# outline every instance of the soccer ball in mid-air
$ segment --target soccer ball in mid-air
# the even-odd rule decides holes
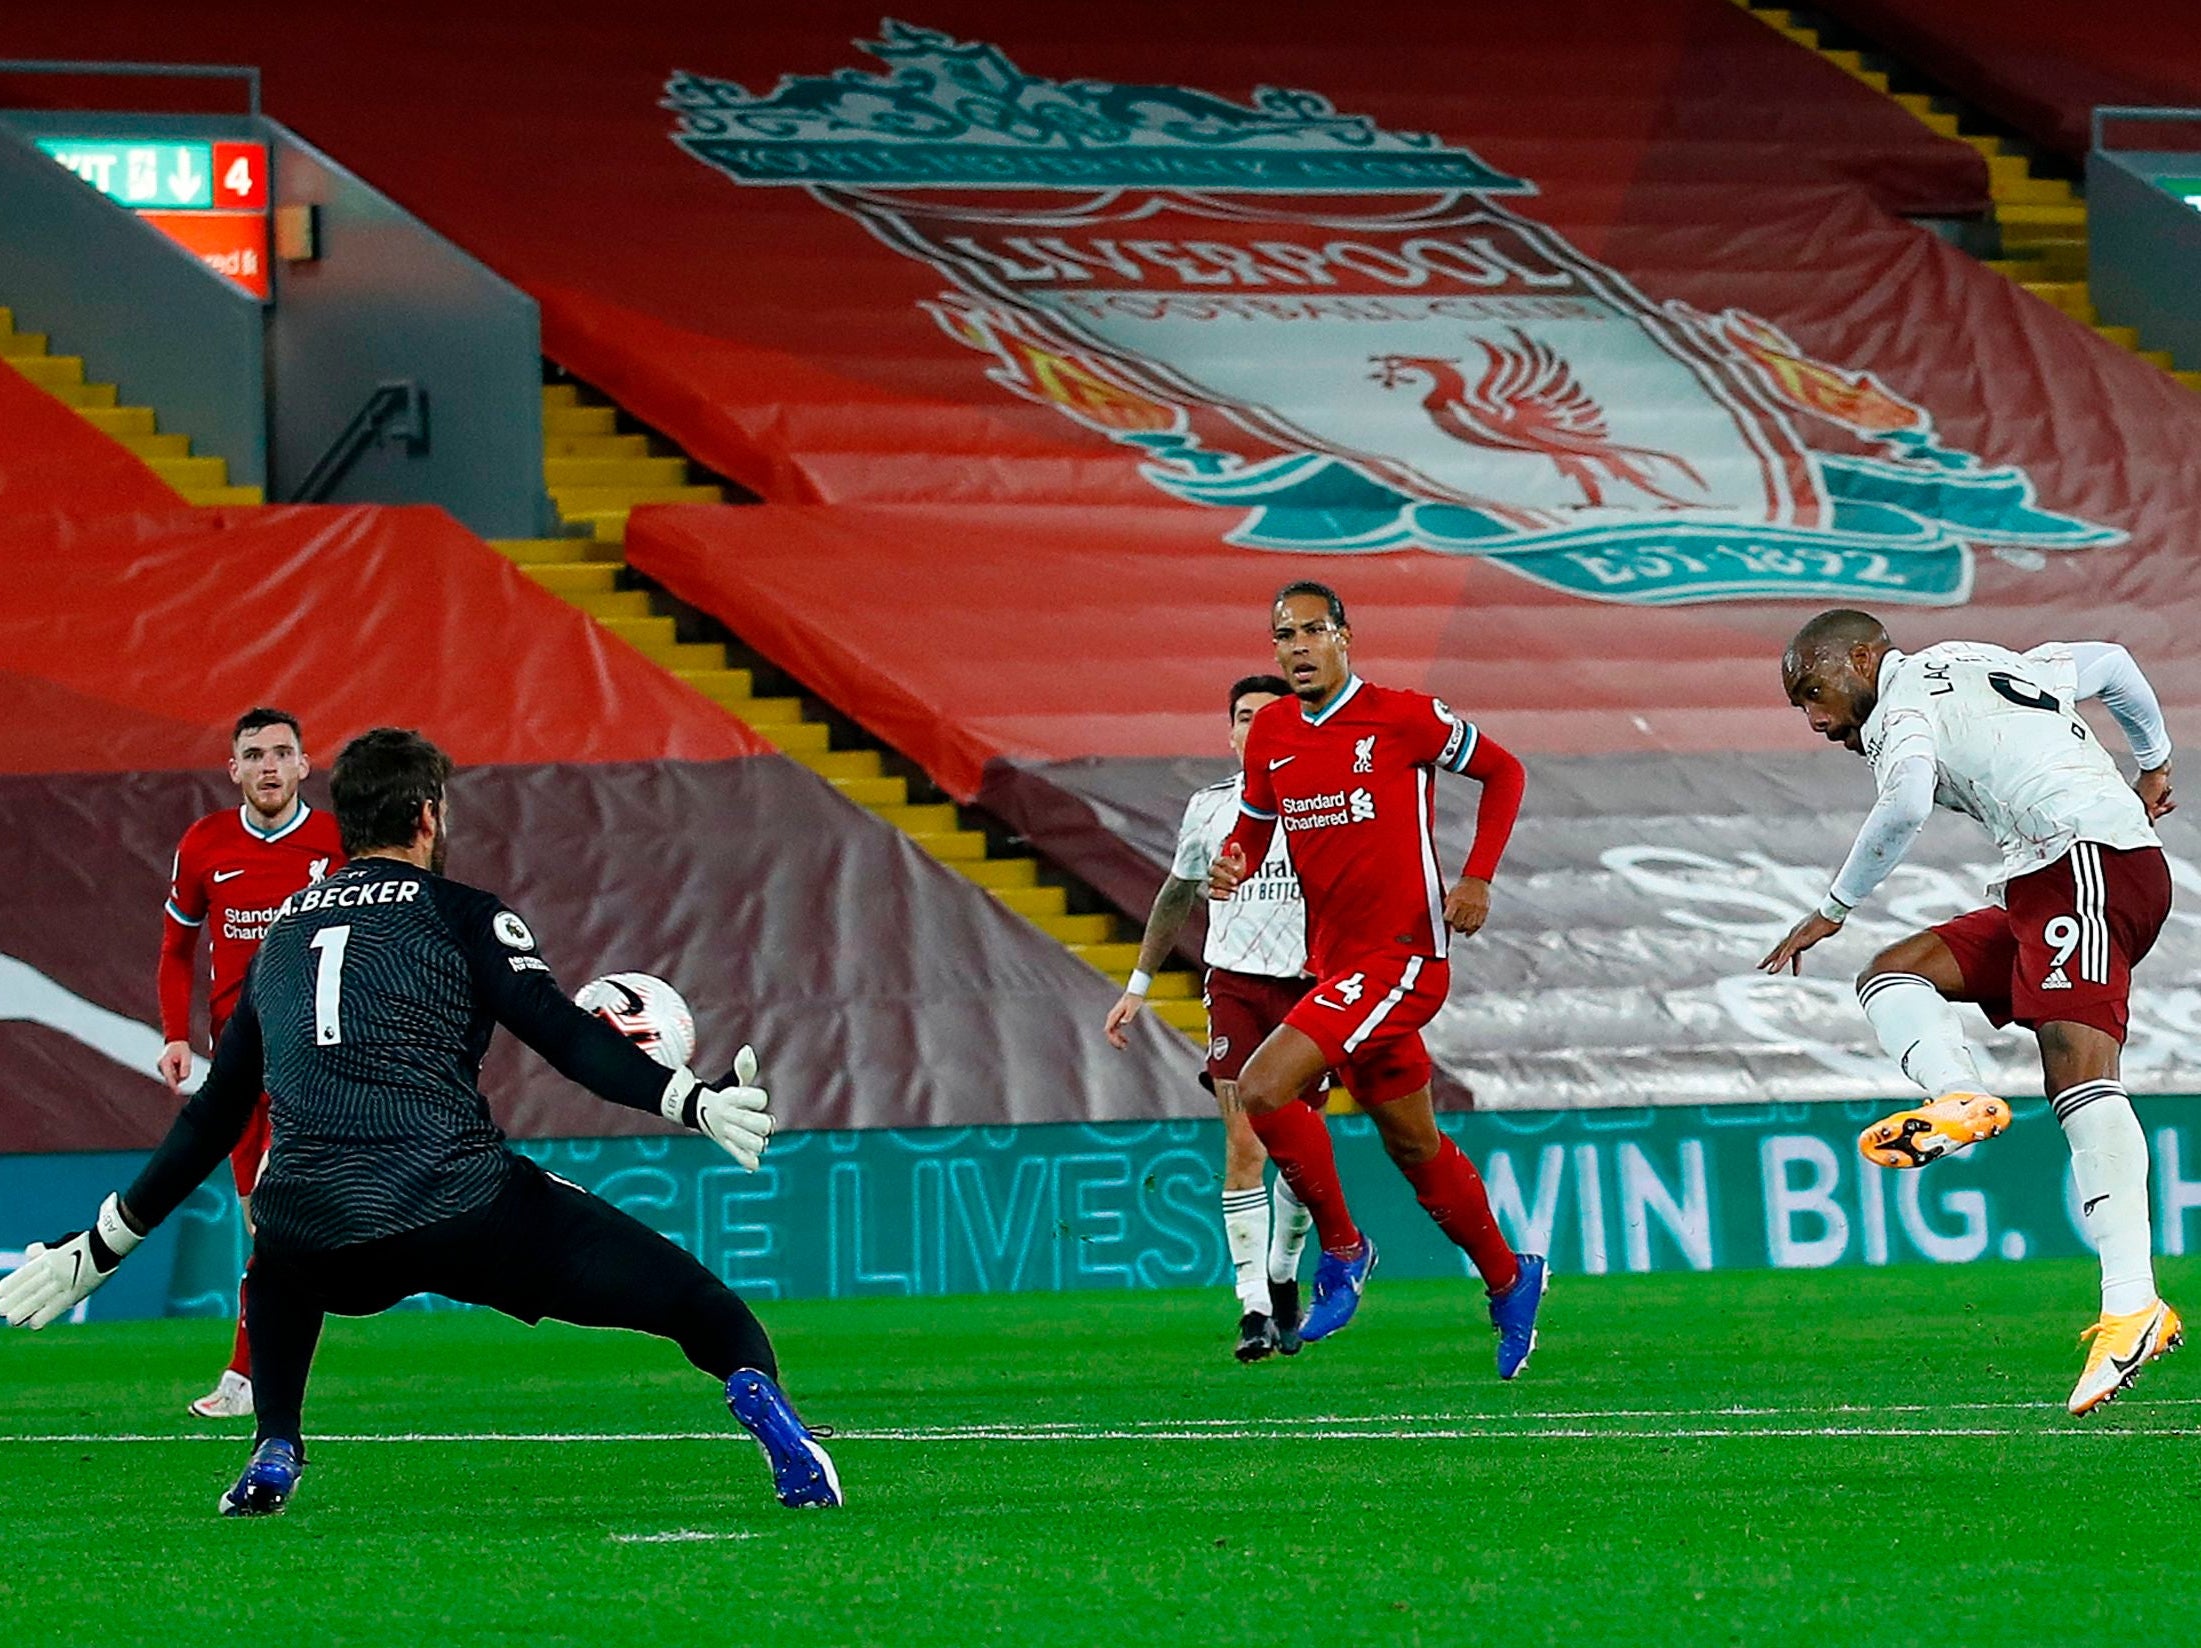
[[[596,1015],[663,1065],[676,1068],[687,1064],[694,1054],[696,1039],[692,1012],[677,990],[664,980],[644,973],[621,972],[592,979],[575,994],[576,1004]]]

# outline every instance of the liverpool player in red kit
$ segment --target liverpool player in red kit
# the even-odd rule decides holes
[[[1340,1074],[1433,1220],[1473,1261],[1489,1292],[1500,1378],[1511,1379],[1529,1359],[1547,1271],[1542,1256],[1513,1253],[1497,1227],[1481,1178],[1463,1153],[1435,1124],[1430,1088],[1432,1065],[1420,1033],[1447,997],[1449,939],[1474,934],[1488,917],[1491,879],[1511,833],[1525,783],[1521,763],[1434,697],[1366,684],[1349,667],[1350,631],[1341,599],[1325,585],[1301,581],[1282,590],[1272,611],[1276,656],[1295,698],[1269,704],[1255,718],[1246,743],[1241,817],[1211,871],[1211,897],[1228,898],[1282,825],[1304,888],[1311,970],[1321,981],[1265,1040],[1242,1071],[1238,1095],[1255,1132],[1312,1216],[1323,1250],[1301,1337],[1319,1340],[1349,1322],[1377,1253],[1347,1211],[1326,1126],[1294,1097],[1327,1068]],[[1480,780],[1483,786],[1474,844],[1461,878],[1447,889],[1435,854],[1434,770],[1440,768]]]
[[[163,1050],[157,1068],[172,1092],[178,1092],[191,1073],[193,1055],[188,1038],[195,954],[202,929],[207,936],[211,1044],[217,1046],[263,935],[285,898],[345,864],[335,819],[308,806],[297,792],[309,768],[296,718],[281,710],[257,707],[239,718],[233,730],[229,775],[240,787],[243,805],[203,816],[186,830],[175,857],[158,971]],[[189,1404],[191,1413],[203,1418],[243,1417],[253,1413],[247,1340],[241,1306],[231,1360],[213,1391]],[[249,1230],[251,1196],[269,1140],[268,1105],[264,1096],[232,1156],[232,1170]]]

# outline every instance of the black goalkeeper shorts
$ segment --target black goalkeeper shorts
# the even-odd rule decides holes
[[[548,1317],[584,1325],[632,1328],[677,1340],[699,1364],[723,1375],[742,1365],[776,1372],[761,1328],[732,1292],[688,1252],[612,1205],[516,1156],[510,1180],[487,1207],[398,1235],[327,1250],[293,1251],[262,1241],[255,1245],[247,1285],[314,1311],[353,1316],[376,1314],[415,1294],[430,1293],[491,1308],[531,1324]]]

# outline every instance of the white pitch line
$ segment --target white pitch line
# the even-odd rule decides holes
[[[613,1542],[628,1544],[664,1544],[748,1540],[757,1536],[747,1531],[731,1531],[717,1532],[683,1529],[656,1533],[614,1534],[610,1536]]]
[[[1679,1428],[1609,1428],[1608,1421],[1680,1420],[1711,1428],[1706,1434],[2011,1435],[2076,1434],[2070,1429],[1885,1428],[1871,1425],[1778,1427],[1725,1424],[1737,1420],[1843,1420],[1854,1416],[2060,1412],[2064,1404],[2049,1399],[1928,1403],[1674,1408],[1541,1409],[1479,1414],[1448,1412],[1313,1415],[1277,1420],[1195,1417],[1124,1421],[1104,1428],[1072,1421],[1003,1421],[916,1427],[842,1428],[838,1436],[857,1441],[1076,1440],[1307,1438],[1319,1439],[1604,1436],[1631,1438],[1691,1434]],[[732,1428],[712,1431],[552,1432],[483,1431],[316,1434],[314,1441],[344,1443],[526,1443],[706,1442],[748,1439]],[[0,1441],[66,1444],[201,1442],[242,1442],[243,1434],[196,1429],[179,1433],[34,1433],[0,1436]],[[2115,1405],[2118,1413],[2201,1406],[2201,1398],[2125,1397]],[[2136,1434],[2183,1435],[2183,1431],[2156,1429]]]
[[[2115,1430],[2094,1426],[2032,1427],[1957,1426],[1773,1425],[1647,1427],[1509,1425],[1501,1423],[1400,1429],[1369,1424],[1196,1426],[1173,1428],[1040,1428],[1014,1425],[840,1430],[832,1440],[896,1443],[1046,1442],[1059,1443],[1218,1441],[1433,1441],[1687,1440],[1760,1437],[1876,1439],[2028,1437],[2190,1438],[2201,1435],[2201,1428],[2185,1427]],[[615,1444],[682,1442],[747,1442],[739,1431],[596,1433],[563,1432],[335,1433],[312,1437],[315,1443],[368,1444]],[[245,1438],[196,1431],[184,1433],[37,1433],[0,1437],[0,1443],[94,1444],[241,1443]]]

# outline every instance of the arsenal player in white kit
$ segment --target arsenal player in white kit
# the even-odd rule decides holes
[[[1841,609],[1819,615],[1792,640],[1783,660],[1784,688],[1817,733],[1869,759],[1880,795],[1821,908],[1806,916],[1760,964],[1769,971],[1800,967],[1801,954],[1833,933],[1900,861],[1936,804],[1974,816],[1995,838],[2004,862],[1989,892],[1992,903],[1885,948],[1857,979],[1860,1001],[1882,1047],[1933,1102],[1874,1123],[1859,1140],[1866,1157],[1890,1168],[1914,1168],[2004,1131],[2011,1110],[1986,1092],[1948,1001],[1976,1002],[1996,1024],[2021,1023],[2038,1035],[2046,1091],[2071,1148],[2081,1224],[2102,1265],[2101,1315],[2084,1336],[2094,1341],[2068,1408],[2083,1414],[2116,1396],[2153,1357],[2181,1342],[2181,1319],[2158,1295],[2153,1277],[2147,1144],[2119,1077],[2132,967],[2150,951],[2171,910],[2171,875],[2152,821],[2171,810],[2170,742],[2153,689],[2124,648],[2104,643],[2051,643],[2021,654],[1990,645],[1952,641],[1904,655],[1870,614]],[[2075,708],[2097,697],[2118,721],[2141,771],[2131,786]]]
[[[261,940],[284,899],[346,863],[334,817],[311,808],[297,792],[310,769],[296,719],[283,710],[262,707],[248,711],[234,724],[228,772],[241,791],[241,805],[204,816],[187,829],[175,855],[158,970],[158,995],[164,1044],[157,1068],[172,1092],[178,1092],[191,1073],[193,1055],[188,1038],[197,946],[202,932],[207,936],[211,1045],[218,1045]],[[230,1360],[215,1388],[189,1406],[201,1418],[242,1417],[253,1413],[249,1351],[241,1306]],[[252,1192],[270,1139],[265,1095],[232,1156],[232,1169],[248,1228]]]
[[[1299,581],[1281,591],[1270,613],[1276,657],[1294,696],[1256,715],[1247,742],[1241,816],[1210,874],[1211,897],[1226,899],[1264,858],[1281,823],[1304,892],[1314,987],[1264,1041],[1240,1075],[1239,1096],[1253,1128],[1312,1216],[1323,1251],[1300,1336],[1318,1341],[1350,1321],[1377,1253],[1346,1210],[1327,1128],[1297,1096],[1326,1070],[1334,1070],[1370,1116],[1385,1148],[1439,1228],[1468,1254],[1488,1289],[1500,1378],[1512,1379],[1529,1359],[1547,1273],[1543,1256],[1514,1254],[1499,1230],[1480,1177],[1456,1144],[1436,1127],[1430,1091],[1432,1064],[1419,1032],[1446,1000],[1450,939],[1478,931],[1489,912],[1490,883],[1513,827],[1524,786],[1522,764],[1437,698],[1363,682],[1350,668],[1351,631],[1341,599],[1324,584]],[[1449,890],[1434,848],[1435,772],[1439,767],[1482,782],[1475,839],[1465,870]]]
[[[1300,1349],[1297,1275],[1311,1218],[1280,1173],[1272,1193],[1263,1185],[1267,1156],[1238,1102],[1238,1078],[1252,1053],[1315,984],[1306,971],[1305,913],[1300,887],[1280,831],[1258,871],[1243,881],[1229,900],[1212,905],[1203,956],[1207,969],[1202,996],[1210,1021],[1206,1065],[1200,1080],[1215,1095],[1225,1132],[1225,1167],[1221,1199],[1225,1236],[1241,1311],[1235,1357],[1245,1363]],[[1144,1006],[1148,985],[1206,891],[1212,864],[1239,817],[1245,743],[1255,716],[1268,704],[1291,696],[1289,685],[1274,675],[1254,675],[1232,683],[1227,702],[1230,746],[1241,772],[1195,792],[1184,811],[1173,867],[1154,899],[1130,985],[1108,1014],[1105,1029],[1112,1046],[1126,1047],[1125,1027]],[[1312,1082],[1303,1097],[1320,1108],[1327,1092],[1326,1075]]]

